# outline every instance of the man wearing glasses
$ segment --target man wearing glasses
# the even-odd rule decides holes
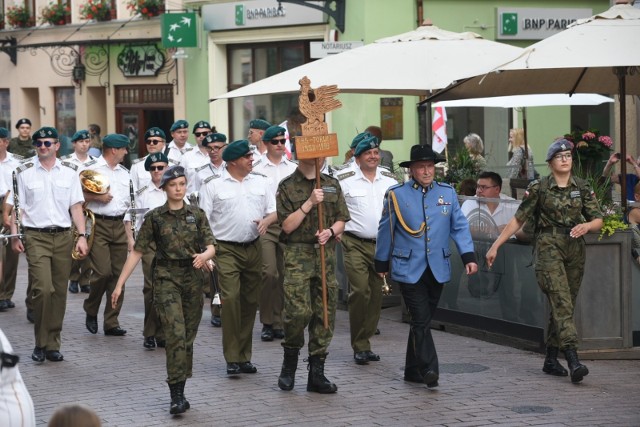
[[[284,302],[284,244],[278,240],[281,232],[281,227],[277,222],[269,226],[266,234],[261,237],[263,264],[263,286],[259,300],[260,312],[260,320],[263,325],[261,336],[261,341],[271,341],[275,338],[280,339],[284,338],[284,329],[282,321],[282,313]],[[298,165],[285,157],[286,128],[278,126],[271,126],[265,130],[262,139],[267,151],[253,164],[253,170],[266,176],[269,180],[269,184],[274,197],[280,181],[293,173]]]
[[[127,256],[128,249],[133,248],[134,243],[132,238],[128,238],[123,220],[126,212],[131,204],[129,172],[121,163],[127,154],[129,137],[119,134],[108,134],[103,139],[103,154],[96,163],[88,168],[105,177],[109,184],[108,191],[102,194],[92,193],[85,190],[84,195],[87,202],[87,208],[93,212],[95,217],[93,246],[90,255],[93,272],[90,292],[83,306],[86,313],[86,327],[92,335],[98,332],[97,316],[103,296],[106,294],[103,325],[104,334],[108,336],[123,336],[127,332],[120,327],[118,318],[123,301],[124,291],[115,310],[110,303],[112,294]]]
[[[75,249],[82,255],[86,255],[88,250],[86,237],[85,222],[82,210],[84,200],[75,165],[57,160],[56,155],[60,147],[57,130],[51,127],[43,127],[32,136],[33,146],[36,150],[37,156],[15,170],[15,187],[18,193],[21,221],[24,231],[24,239],[12,238],[12,247],[15,252],[26,252],[31,282],[31,303],[33,308],[35,343],[32,359],[37,362],[42,362],[46,359],[55,362],[64,360],[60,352],[62,327],[66,308],[67,282],[71,266],[71,252],[73,244],[73,238],[70,232],[72,219],[80,235]],[[13,190],[5,202],[14,206]],[[17,234],[17,223],[11,222],[12,234]]]
[[[275,196],[269,185],[268,179],[260,174],[252,173],[253,154],[247,140],[238,140],[226,147],[222,156],[227,165],[220,176],[215,176],[202,187],[200,193],[202,209],[206,212],[216,241],[216,259],[221,289],[221,297],[224,307],[222,311],[223,351],[227,366],[227,375],[257,372],[257,368],[251,363],[252,351],[252,333],[262,281],[262,250],[259,239],[276,220]]]
[[[215,128],[211,126],[209,122],[205,121],[198,121],[193,128],[193,134],[195,135],[196,143],[196,147],[184,155],[181,165],[185,168],[187,179],[187,194],[190,194],[198,189],[194,186],[194,180],[195,170],[210,163],[209,152],[203,145],[204,139],[210,134],[215,132]]]
[[[136,191],[150,183],[150,176],[144,165],[149,154],[162,152],[168,157],[170,166],[181,165],[183,158],[181,152],[176,148],[172,148],[166,145],[166,137],[164,131],[157,127],[151,127],[144,133],[144,138],[148,155],[144,157],[134,160],[130,173],[134,188]]]

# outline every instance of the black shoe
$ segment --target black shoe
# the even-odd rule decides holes
[[[377,328],[374,334],[376,335],[380,335],[380,329]]]
[[[35,361],[38,362],[43,362],[45,359],[45,348],[36,346],[33,351],[31,358]]]
[[[424,374],[423,381],[427,386],[429,388],[437,387],[438,385],[439,374],[432,370],[429,370]]]
[[[147,349],[155,349],[156,345],[155,338],[152,336],[144,338],[143,347]]]
[[[123,336],[128,332],[118,326],[117,327],[111,328],[104,331],[104,334],[108,336]]]
[[[79,285],[77,281],[69,281],[69,285],[68,288],[69,292],[76,294],[79,292]]]
[[[262,329],[261,336],[261,340],[264,341],[273,341],[274,337],[274,333],[272,328],[271,325],[264,325]]]
[[[15,305],[11,300],[7,299],[8,300],[4,300],[6,304],[7,308],[12,309],[10,308],[15,308]]]
[[[212,315],[211,320],[210,322],[212,326],[217,327],[221,327],[221,320],[220,316],[214,315]]]
[[[0,312],[3,311],[4,311],[9,308],[7,302],[7,300],[0,300]]]
[[[90,285],[81,285],[80,287],[80,291],[83,293],[90,293]]]
[[[240,367],[238,363],[227,363],[227,367],[226,372],[227,370],[227,375],[236,375],[241,373],[241,371]]]
[[[273,337],[276,339],[284,339],[285,336],[284,331],[283,329],[273,329]]]
[[[93,334],[96,334],[98,330],[97,318],[96,316],[92,316],[87,314],[85,324],[88,331]]]
[[[368,364],[369,359],[366,351],[360,351],[362,352],[358,352],[354,353],[354,359],[356,364],[360,365],[364,365]]]
[[[406,376],[405,374],[404,379],[404,381],[408,382],[424,384],[423,378],[416,376]]]
[[[64,357],[63,356],[59,351],[55,350],[50,350],[52,351],[46,351],[46,359],[50,361],[56,362],[63,361]]]
[[[165,348],[166,346],[166,341],[163,339],[157,339],[156,337],[156,343],[157,347],[161,348]]]
[[[380,361],[380,357],[378,354],[374,353],[370,350],[369,350],[365,352],[367,356],[367,360],[370,361]]]
[[[238,365],[241,372],[250,374],[255,373],[257,372],[257,368],[249,361],[250,362],[240,362]]]
[[[27,309],[26,317],[27,319],[30,323],[34,323],[33,310],[31,309]]]

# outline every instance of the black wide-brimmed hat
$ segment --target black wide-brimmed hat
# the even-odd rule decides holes
[[[430,145],[415,145],[411,147],[410,156],[410,160],[398,163],[400,167],[409,167],[413,162],[422,161],[433,161],[437,163],[445,160],[434,151]]]

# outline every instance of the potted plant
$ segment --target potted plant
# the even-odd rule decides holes
[[[575,130],[568,134],[565,134],[565,138],[569,140],[575,144],[575,152],[576,156],[574,165],[578,165],[583,169],[592,173],[597,176],[601,173],[604,166],[601,162],[609,157],[613,141],[609,136],[601,135],[598,129],[590,129],[586,131]]]
[[[457,185],[465,179],[470,178],[475,181],[480,171],[468,151],[464,148],[459,148],[455,154],[449,157],[447,164],[445,164],[444,181],[451,184],[457,189]]]
[[[42,9],[41,18],[41,23],[48,23],[54,25],[65,25],[67,22],[67,20],[70,16],[70,8],[66,4],[55,2],[51,2]]]
[[[112,18],[111,2],[108,0],[88,0],[87,3],[81,4],[79,12],[81,18],[86,20],[107,21],[111,20]]]
[[[127,3],[127,9],[131,10],[133,14],[140,14],[142,17],[147,19],[152,17],[157,16],[165,10],[164,0],[129,0]]]
[[[9,6],[6,11],[6,22],[14,28],[23,28],[30,27],[34,26],[35,22],[34,18],[32,17],[28,8],[25,5],[21,6]]]

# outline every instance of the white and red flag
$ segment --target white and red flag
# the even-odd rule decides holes
[[[439,106],[434,108],[433,120],[432,127],[433,135],[432,144],[432,148],[435,152],[440,153],[446,148],[448,140],[446,130],[446,123],[447,119],[446,112],[444,107]]]
[[[290,137],[287,125],[287,120],[278,125],[286,130],[285,135],[286,140],[285,145],[285,152],[287,159],[291,160],[292,156],[291,147]]]

